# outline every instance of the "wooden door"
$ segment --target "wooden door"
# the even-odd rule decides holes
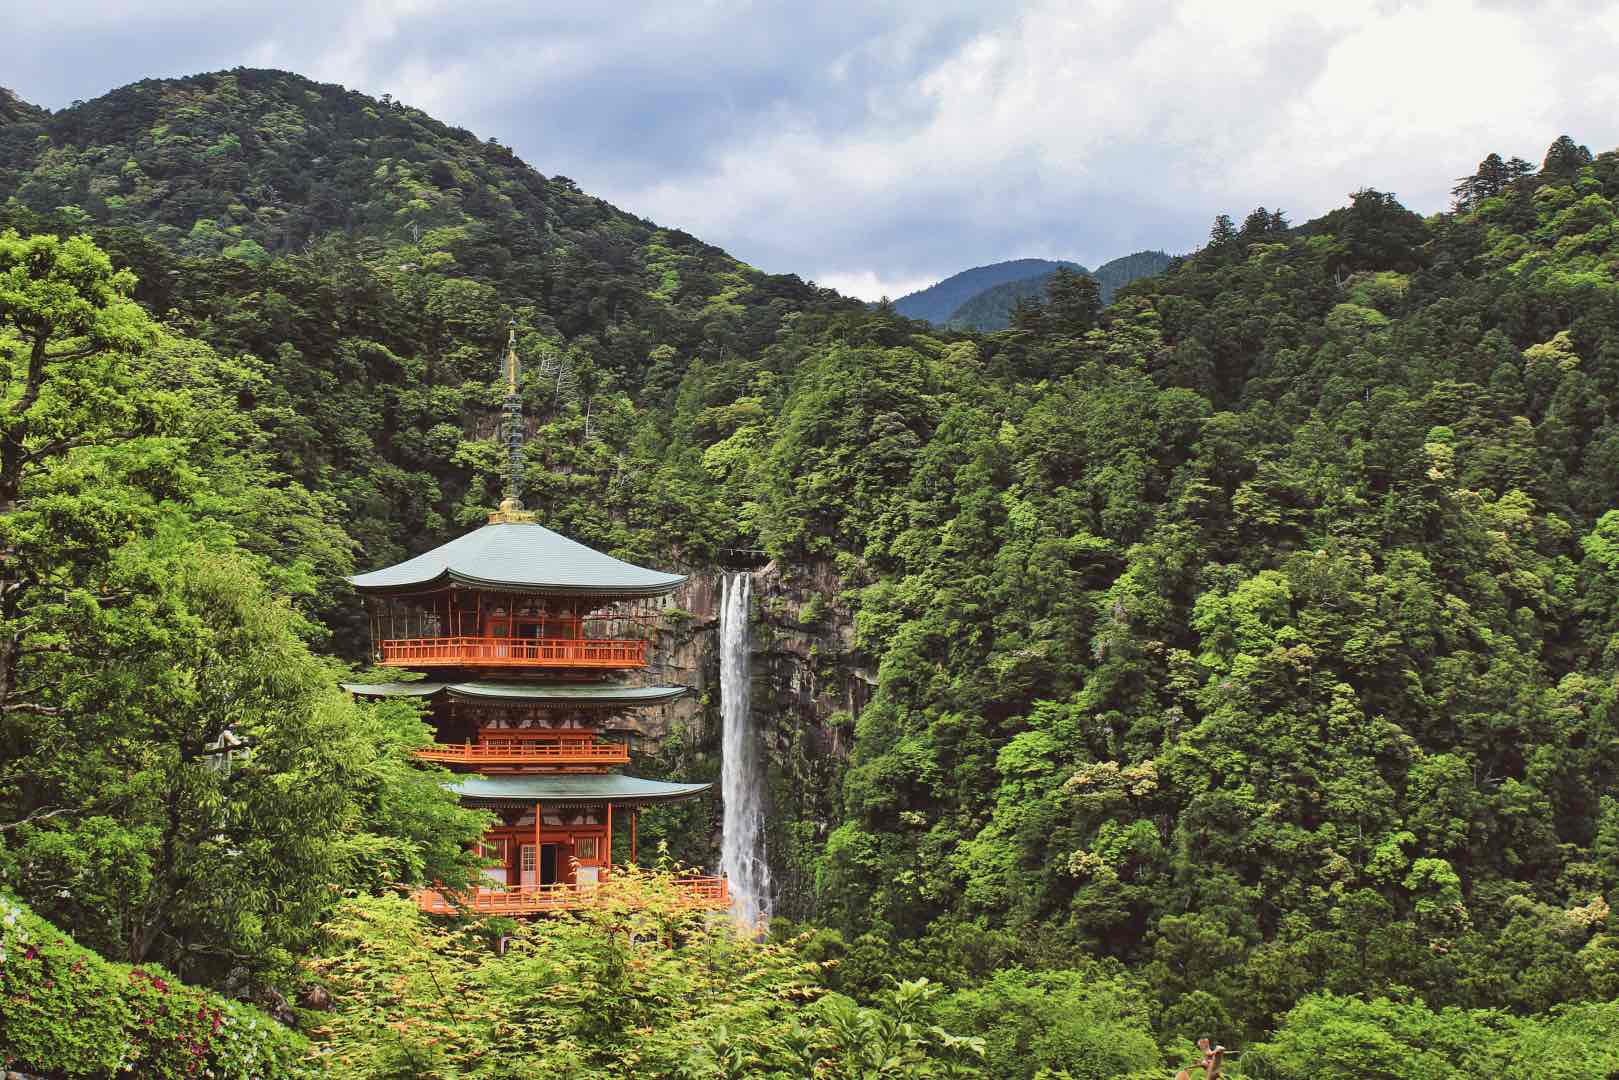
[[[520,848],[520,882],[522,887],[533,887],[538,884],[535,845],[531,844],[523,844]]]
[[[551,885],[558,883],[558,851],[559,845],[554,843],[541,844],[540,867],[540,883],[544,885]]]

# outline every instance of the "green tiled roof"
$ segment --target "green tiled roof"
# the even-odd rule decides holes
[[[430,696],[443,689],[447,684],[439,682],[415,681],[411,682],[367,683],[341,683],[342,689],[359,696],[374,697]]]
[[[447,785],[465,801],[475,805],[510,802],[531,803],[537,800],[544,802],[612,801],[623,803],[650,803],[672,801],[694,797],[708,790],[712,784],[681,784],[650,780],[619,774],[530,774],[495,776],[463,775]]]
[[[687,579],[682,575],[668,574],[624,562],[572,540],[535,523],[492,523],[402,563],[347,578],[359,590],[386,593],[419,592],[455,583],[471,586],[548,594],[635,598],[667,595]]]
[[[579,685],[545,685],[529,683],[474,682],[456,683],[420,681],[370,684],[344,683],[343,688],[351,693],[368,697],[431,696],[443,691],[452,696],[466,699],[527,702],[545,704],[592,706],[633,706],[662,704],[676,699],[688,692],[685,686],[628,686],[613,684]]]

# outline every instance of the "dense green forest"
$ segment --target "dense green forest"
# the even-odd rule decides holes
[[[1619,882],[1619,158],[1559,137],[1538,167],[1493,156],[1459,182],[1453,210],[1423,218],[1377,189],[1300,226],[1267,209],[1216,221],[1204,247],[1104,302],[1093,279],[1060,272],[996,334],[938,330],[745,265],[689,237],[632,217],[415,110],[276,72],[244,71],[139,84],[56,114],[0,100],[0,867],[8,907],[0,947],[0,1054],[54,1076],[112,1075],[90,1051],[54,1059],[35,1032],[76,1013],[68,970],[122,986],[104,1020],[134,1032],[172,989],[205,1024],[179,1034],[218,1075],[253,1075],[242,1054],[276,1055],[261,1075],[416,1076],[1168,1076],[1202,1034],[1242,1051],[1227,1070],[1256,1077],[1602,1076],[1618,1067],[1619,928],[1608,903]],[[628,558],[703,572],[723,547],[765,548],[789,578],[836,582],[804,620],[846,624],[854,646],[839,663],[871,674],[864,707],[772,731],[773,854],[791,888],[768,942],[750,942],[670,908],[516,926],[433,927],[389,893],[416,882],[464,880],[479,825],[408,754],[430,734],[409,706],[356,707],[334,685],[364,647],[341,576],[461,532],[495,502],[496,341],[511,318],[528,367],[528,500],[553,527]],[[710,862],[707,809],[647,826],[687,862]],[[295,1023],[258,1048],[226,1044],[208,1009],[247,1023]],[[659,760],[712,766],[712,732],[675,730]]]

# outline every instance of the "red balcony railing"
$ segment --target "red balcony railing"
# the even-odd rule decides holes
[[[385,666],[418,667],[445,666],[601,668],[623,668],[644,667],[647,662],[647,641],[640,639],[573,639],[466,636],[445,636],[384,640],[380,642],[381,664]]]
[[[417,759],[450,764],[504,766],[515,766],[528,764],[562,766],[606,766],[627,764],[631,758],[627,744],[583,735],[525,736],[486,736],[476,743],[454,744],[436,744],[413,751]]]
[[[415,895],[420,911],[431,914],[459,914],[463,913],[520,915],[588,907],[602,902],[610,896],[622,900],[623,896],[610,893],[608,882],[596,884],[565,883],[497,889],[480,888],[466,893],[454,893],[428,889],[418,891]],[[675,878],[677,906],[703,909],[724,910],[730,906],[727,880],[722,877]]]

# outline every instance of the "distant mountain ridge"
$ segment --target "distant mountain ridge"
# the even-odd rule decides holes
[[[1006,281],[986,289],[970,298],[950,315],[945,324],[953,328],[991,332],[1005,328],[1009,324],[1011,312],[1020,300],[1043,298],[1046,287],[1055,273],[1054,269],[1033,276]],[[1088,274],[1099,283],[1103,305],[1110,303],[1118,289],[1132,281],[1163,272],[1173,259],[1163,251],[1141,251],[1112,260]]]
[[[1073,262],[1031,258],[1024,258],[971,268],[951,276],[927,288],[909,294],[894,302],[895,310],[908,318],[919,319],[942,325],[948,321],[961,306],[983,291],[1004,283],[1049,274],[1062,267],[1087,272],[1085,267]]]

